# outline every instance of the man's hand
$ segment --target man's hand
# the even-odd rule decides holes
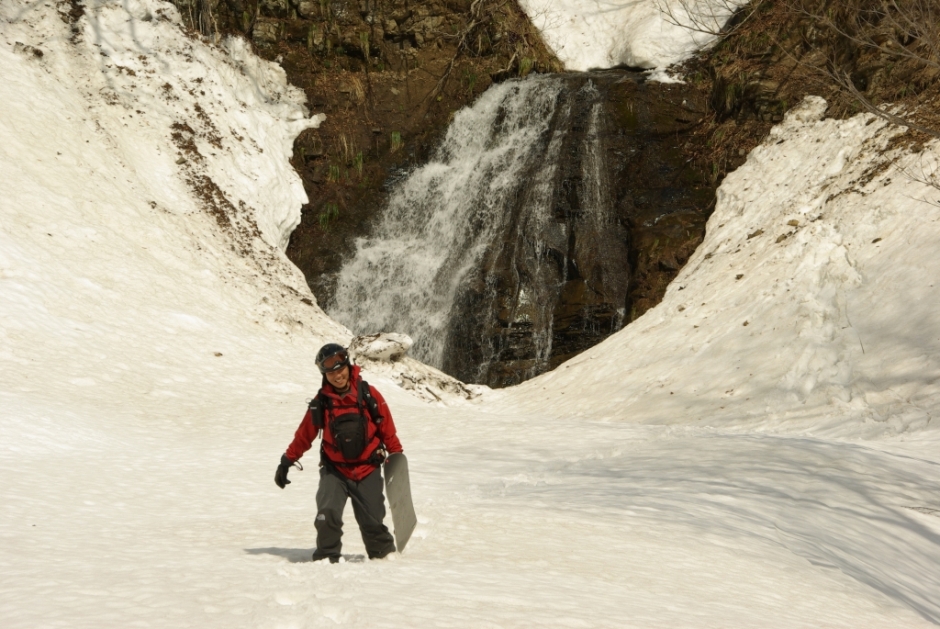
[[[275,477],[275,482],[282,490],[286,485],[292,483],[287,477],[289,468],[293,465],[294,461],[288,458],[286,454],[282,454],[281,461],[277,469]]]
[[[388,454],[383,445],[374,451],[372,455],[367,459],[367,463],[375,465],[380,465],[384,464],[388,457]]]

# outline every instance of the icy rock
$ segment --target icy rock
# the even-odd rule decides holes
[[[400,366],[400,371],[392,376],[399,385],[419,398],[428,401],[444,402],[454,399],[472,400],[480,397],[489,388],[482,385],[466,384],[436,369],[409,357],[393,365]]]
[[[357,336],[351,342],[349,350],[354,356],[371,360],[389,362],[395,362],[404,357],[413,344],[413,340],[407,335],[395,333],[381,333],[379,334]]]
[[[811,95],[804,98],[802,102],[790,111],[786,113],[785,118],[786,122],[801,122],[805,123],[818,121],[822,119],[828,106],[826,100],[821,97]]]
[[[414,341],[408,335],[394,333],[380,333],[376,334],[358,336],[352,339],[349,346],[349,352],[356,362],[366,370],[369,376],[380,375],[390,379],[417,398],[430,402],[449,403],[461,400],[473,400],[479,398],[489,387],[466,384],[446,374],[407,355]]]

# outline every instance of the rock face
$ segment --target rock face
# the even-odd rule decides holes
[[[499,387],[514,384],[550,369],[607,337],[660,301],[665,288],[704,237],[704,228],[714,196],[714,187],[689,166],[681,150],[690,129],[702,117],[702,104],[679,87],[647,83],[627,73],[612,72],[565,78],[571,106],[568,117],[559,114],[556,123],[567,125],[553,182],[550,219],[540,225],[516,221],[489,250],[455,306],[442,368],[462,379]]]

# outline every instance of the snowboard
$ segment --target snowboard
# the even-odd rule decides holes
[[[408,464],[407,459],[403,453],[390,454],[384,465],[384,469],[386,493],[391,511],[397,549],[399,553],[403,551],[417,524],[417,519],[412,500]]]

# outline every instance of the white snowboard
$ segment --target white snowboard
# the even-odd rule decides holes
[[[397,549],[399,553],[403,551],[417,524],[417,520],[412,500],[408,464],[407,459],[403,453],[390,454],[384,466],[386,493],[389,502],[393,523]]]

